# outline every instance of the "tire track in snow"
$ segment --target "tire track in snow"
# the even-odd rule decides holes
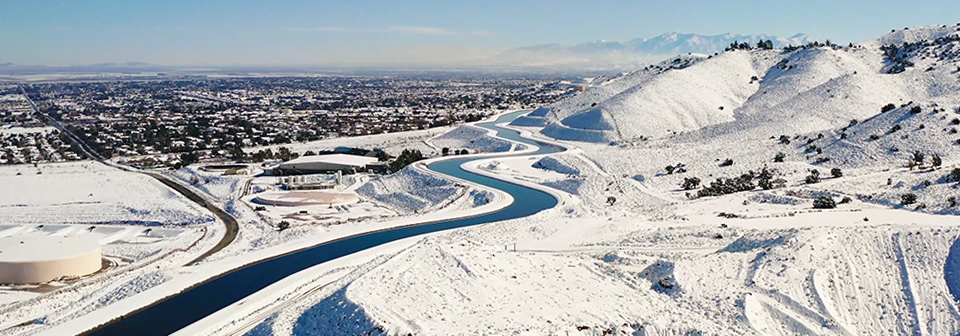
[[[828,323],[836,330],[845,335],[854,335],[843,326],[837,318],[837,312],[830,298],[824,296],[824,294],[820,287],[821,285],[816,270],[812,270],[808,279],[813,296],[816,301],[818,308],[823,315],[822,317],[826,318]]]
[[[917,307],[917,296],[914,289],[914,285],[909,272],[907,263],[900,240],[900,233],[898,232],[892,236],[894,250],[898,265],[900,269],[900,273],[902,288],[905,298],[906,303],[910,310],[913,316],[913,323],[911,323],[912,335],[923,335],[925,334],[920,321],[922,320],[919,309]]]
[[[826,315],[820,313],[806,306],[789,296],[778,291],[762,288],[755,281],[757,273],[761,266],[760,261],[768,254],[765,252],[759,252],[756,257],[747,263],[747,272],[745,280],[745,285],[754,297],[771,316],[789,317],[789,321],[800,323],[806,328],[811,328],[812,325],[818,325],[824,329],[842,335],[855,335],[840,325],[826,310],[821,309]],[[817,297],[822,306],[824,301]],[[743,312],[749,315],[748,311]]]

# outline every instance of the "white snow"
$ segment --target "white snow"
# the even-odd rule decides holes
[[[464,125],[432,138],[427,141],[437,148],[448,148],[452,150],[461,149],[471,149],[481,152],[503,152],[511,150],[513,144],[509,141],[504,140],[493,136],[491,131],[480,127],[469,125]]]
[[[291,165],[296,164],[321,163],[326,163],[349,166],[356,166],[360,167],[377,161],[377,157],[369,157],[346,154],[329,154],[327,155],[320,155],[302,156],[283,163]]]
[[[959,41],[927,43],[904,54],[914,65],[897,74],[885,73],[898,63],[883,56],[879,46],[954,36],[957,27],[912,27],[856,46],[785,51],[732,51],[716,56],[688,55],[615,78],[594,80],[589,90],[542,109],[516,123],[528,136],[561,138],[573,150],[551,155],[485,158],[463,165],[466,170],[547,191],[561,200],[558,206],[530,217],[476,226],[400,241],[302,271],[193,326],[183,333],[264,335],[449,334],[818,335],[939,335],[960,333],[960,276],[960,228],[949,198],[959,196],[957,182],[945,177],[960,159],[959,135],[951,132],[960,101],[956,51]],[[307,224],[280,234],[232,196],[220,200],[245,223],[239,241],[211,260],[181,273],[140,271],[122,282],[153,287],[103,309],[90,310],[61,302],[56,317],[89,312],[81,319],[50,319],[52,328],[10,329],[22,334],[42,331],[51,334],[84,329],[236,266],[317,243],[372,230],[491,211],[514,201],[510,196],[462,181],[438,177],[417,164],[389,177],[367,181],[355,188],[360,195],[406,216],[391,220],[313,226]],[[682,191],[680,185],[686,178],[699,177],[703,186],[719,178],[735,178],[765,166],[785,181],[781,188],[696,197],[702,187]],[[469,125],[430,140],[433,146],[491,151],[489,132]],[[812,209],[813,199],[828,196],[841,203],[834,209]],[[99,289],[122,297],[141,289],[119,284]],[[914,150],[926,153],[922,170],[905,167]],[[4,321],[21,321],[31,313],[6,312]],[[804,183],[812,168],[820,171],[820,183]],[[242,183],[235,183],[214,194],[233,195]],[[930,154],[942,156],[943,167],[931,169]],[[905,193],[917,194],[917,204],[900,204]],[[667,173],[666,167],[680,164],[686,172]],[[832,168],[842,169],[842,177],[830,177]],[[879,108],[891,102],[895,109],[881,113]],[[784,163],[772,160],[783,152]]]
[[[104,224],[186,225],[210,222],[214,219],[198,206],[152,178],[141,174],[120,171],[96,162],[77,162],[33,165],[16,165],[0,167],[0,185],[13,192],[0,193],[0,221],[5,224],[62,224],[71,223]]]
[[[960,285],[955,268],[960,264],[960,229],[948,197],[960,196],[955,182],[945,177],[960,158],[951,123],[960,104],[955,57],[937,58],[960,45],[953,41],[911,54],[916,65],[899,74],[880,73],[889,67],[878,48],[882,44],[897,44],[954,35],[957,27],[915,27],[851,48],[817,48],[785,53],[778,51],[734,51],[711,57],[694,56],[618,77],[536,112],[513,124],[548,135],[587,142],[565,142],[580,149],[547,156],[492,158],[466,165],[475,171],[521,183],[556,188],[554,195],[571,200],[533,216],[432,235],[404,250],[369,263],[321,291],[267,317],[248,334],[311,334],[325,325],[324,334],[458,334],[813,335],[939,335],[960,333]],[[716,197],[691,197],[678,187],[685,178],[699,177],[705,186],[718,177],[734,177],[766,166],[785,182],[784,188],[747,191]],[[834,209],[811,209],[812,200],[822,196],[851,199]],[[905,165],[914,149],[926,153],[923,169],[910,169]],[[811,169],[820,170],[822,182],[810,184],[803,182]],[[917,193],[917,204],[900,205],[901,194]],[[930,169],[930,154],[943,157],[942,169]],[[683,164],[686,172],[667,174],[665,167]],[[881,114],[880,108],[890,102],[898,108]],[[842,168],[843,177],[830,177],[831,168]],[[778,152],[784,153],[784,163],[772,160]],[[921,113],[909,113],[913,106],[921,106]],[[791,144],[778,143],[783,134]]]

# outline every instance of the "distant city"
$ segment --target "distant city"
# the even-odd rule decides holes
[[[84,151],[72,145],[54,127],[40,128],[48,117],[91,146],[103,158],[123,158],[129,164],[155,167],[177,160],[177,154],[196,152],[204,158],[246,159],[243,148],[311,141],[328,138],[419,130],[481,119],[497,111],[533,107],[553,102],[576,87],[561,83],[560,75],[511,75],[473,76],[468,74],[414,75],[313,76],[213,78],[202,76],[182,76],[165,80],[162,73],[147,80],[62,81],[0,86],[0,126],[8,130],[0,135],[3,150],[0,163],[9,164],[66,161],[84,159]],[[18,127],[31,132],[14,132]]]

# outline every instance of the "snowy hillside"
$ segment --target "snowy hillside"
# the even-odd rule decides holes
[[[892,33],[879,39],[854,46],[819,46],[788,50],[737,50],[707,57],[687,56],[675,58],[607,81],[586,91],[552,105],[540,124],[546,124],[543,133],[554,138],[602,143],[606,142],[668,137],[680,132],[699,131],[687,137],[693,139],[730,134],[763,137],[785,134],[790,135],[844,127],[853,120],[863,120],[878,114],[881,107],[890,103],[898,105],[910,102],[948,105],[955,101],[960,93],[957,77],[958,47],[957,26],[921,27]],[[517,126],[538,126],[520,121]]]
[[[441,207],[458,198],[466,192],[467,187],[446,179],[440,178],[432,174],[426,173],[412,167],[408,167],[396,173],[374,179],[360,186],[356,191],[363,198],[372,200],[389,207],[402,214],[420,213]]]
[[[489,130],[470,125],[463,125],[431,139],[427,141],[439,149],[446,148],[452,151],[463,149],[467,149],[479,152],[503,152],[511,150],[513,144],[500,138],[496,138],[488,135]]]
[[[590,102],[587,108],[580,109],[566,104],[577,104],[573,101],[559,104],[551,112],[558,121],[550,124],[543,130],[544,134],[558,139],[597,142],[664,136],[675,132],[699,128],[734,120],[732,107],[741,105],[757,90],[758,84],[748,79],[757,75],[751,57],[745,53],[726,53],[720,56],[707,59],[700,56],[681,57],[652,67],[632,76],[644,78],[651,73],[657,74],[646,80],[624,79],[636,84],[603,100]]]

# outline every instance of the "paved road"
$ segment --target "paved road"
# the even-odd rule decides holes
[[[214,254],[231,244],[238,234],[239,230],[239,225],[237,219],[232,215],[217,207],[189,189],[181,184],[177,183],[162,175],[150,172],[141,172],[144,174],[152,177],[183,195],[192,201],[206,208],[222,221],[226,227],[226,233],[216,245],[212,248],[193,260],[187,263],[185,266],[193,265]]]
[[[157,180],[187,198],[212,212],[226,226],[226,233],[220,241],[212,248],[197,258],[185,265],[192,265],[218,252],[233,242],[239,231],[239,223],[235,217],[205,200],[205,199],[188,188],[162,175],[156,173],[133,169],[129,167],[117,164],[109,161],[104,158],[81,139],[64,127],[61,123],[50,116],[41,112],[37,106],[27,94],[23,87],[19,86],[22,93],[31,105],[36,114],[41,115],[54,127],[64,134],[90,158],[111,167],[130,172],[135,172],[147,175]]]

